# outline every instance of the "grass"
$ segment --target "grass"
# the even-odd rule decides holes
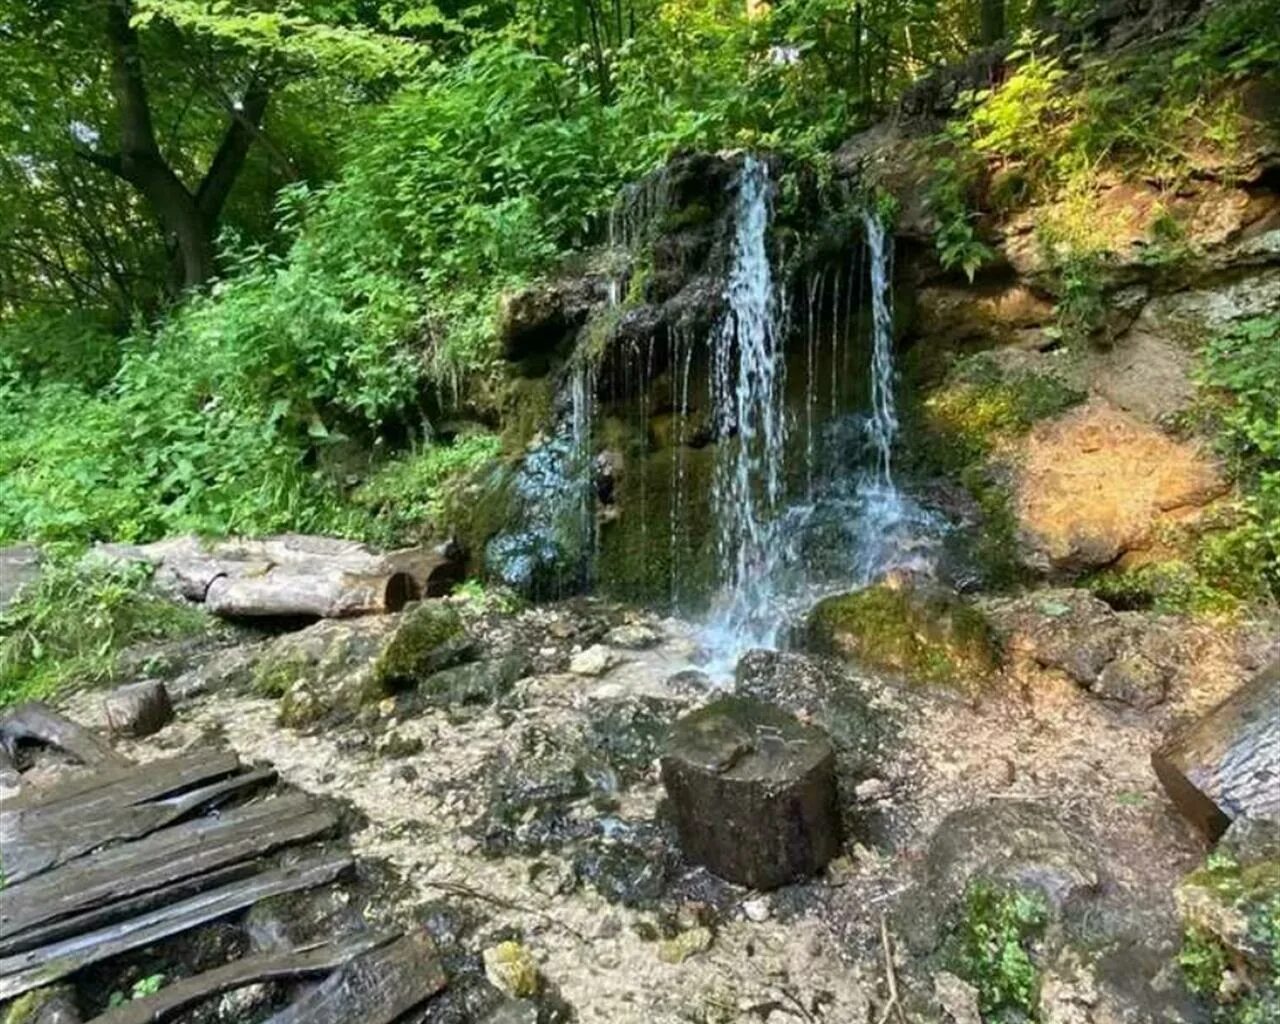
[[[76,555],[45,562],[39,582],[24,592],[0,617],[0,707],[34,699],[47,699],[69,687],[110,683],[118,677],[120,655],[127,647],[147,641],[196,635],[210,628],[208,617],[195,609],[181,606],[159,594],[151,587],[151,569],[146,566],[121,566],[83,560]]]

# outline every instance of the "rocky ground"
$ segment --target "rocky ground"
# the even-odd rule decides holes
[[[1280,650],[1274,624],[1215,626],[1114,611],[1080,591],[1062,590],[991,602],[986,610],[1005,658],[975,696],[858,671],[840,661],[798,653],[753,652],[740,663],[736,681],[710,679],[698,670],[698,639],[689,625],[587,600],[496,614],[459,602],[466,625],[462,665],[473,685],[395,687],[354,714],[325,712],[299,730],[279,725],[282,701],[253,692],[254,668],[297,637],[182,652],[182,670],[170,683],[177,719],[150,739],[118,741],[123,753],[145,760],[208,744],[229,746],[247,761],[271,761],[287,783],[343,803],[363,875],[355,886],[370,915],[428,927],[445,948],[451,988],[420,1019],[432,1021],[728,1022],[879,1021],[896,993],[907,1020],[977,1021],[977,993],[954,975],[944,941],[966,885],[975,876],[1035,883],[1051,898],[1051,923],[1035,951],[1042,974],[1039,1017],[1044,1022],[1197,1021],[1208,1015],[1185,991],[1173,958],[1182,937],[1173,898],[1176,883],[1203,860],[1207,848],[1161,792],[1148,754],[1172,724],[1201,712]],[[761,696],[827,728],[836,744],[845,832],[842,854],[819,877],[763,895],[733,886],[682,860],[654,764],[670,722],[727,688]],[[105,725],[102,696],[83,692],[67,701],[70,714],[88,724]]]

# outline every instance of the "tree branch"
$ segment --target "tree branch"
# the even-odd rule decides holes
[[[261,79],[254,78],[238,108],[233,102],[227,102],[231,118],[221,143],[195,195],[197,207],[208,223],[216,221],[244,164],[250,148],[258,132],[258,126],[265,112],[270,96],[269,89]]]

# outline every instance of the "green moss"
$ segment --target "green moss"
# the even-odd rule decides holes
[[[448,657],[446,650],[464,636],[463,623],[457,611],[452,605],[439,601],[423,601],[411,605],[402,615],[402,620],[375,663],[372,673],[375,683],[386,688],[402,682],[419,680],[444,667],[443,663]]]
[[[807,626],[807,642],[813,650],[848,658],[870,667],[901,673],[911,681],[971,690],[978,687],[999,667],[999,650],[985,616],[953,596],[940,592],[895,589],[881,585],[822,601],[812,610]]]
[[[961,916],[953,926],[944,947],[943,956],[951,970],[977,988],[983,1019],[1000,1019],[1008,1010],[1034,1015],[1039,995],[1040,973],[1030,955],[1032,946],[1048,922],[1048,909],[1043,897],[1037,893],[999,886],[983,881],[974,881],[967,887]]]
[[[537,434],[548,427],[553,422],[554,400],[554,385],[550,375],[533,378],[518,377],[509,381],[500,400],[500,405],[503,424],[502,443],[503,450],[509,454],[521,454]]]

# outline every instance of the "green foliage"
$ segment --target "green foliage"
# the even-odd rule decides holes
[[[1223,974],[1231,964],[1228,954],[1216,937],[1200,929],[1188,929],[1178,957],[1178,961],[1189,989],[1200,995],[1215,996],[1221,983]]]
[[[120,651],[139,642],[196,634],[208,627],[208,620],[201,612],[175,604],[151,590],[149,566],[124,566],[66,557],[44,562],[38,585],[27,588],[0,617],[0,707],[23,700],[48,697],[66,685],[91,685],[114,680]]]
[[[955,972],[978,989],[981,1010],[985,1017],[1012,1010],[1033,1014],[1038,996],[1039,972],[1030,955],[1032,945],[1048,922],[1048,909],[1044,900],[1038,893],[1002,887],[983,881],[974,881],[966,891],[962,915],[949,938],[944,954]]]
[[[127,1002],[133,1000],[141,999],[159,992],[165,983],[166,977],[162,972],[145,976],[134,982],[128,995],[119,990],[112,991],[108,999],[108,1007],[120,1007]]]
[[[453,444],[427,446],[420,451],[386,463],[351,496],[356,507],[367,511],[373,519],[368,531],[378,540],[388,545],[403,544],[429,537],[433,528],[441,528],[446,510],[450,485],[467,477],[501,454],[501,440],[492,434],[474,434],[457,439]]]
[[[1244,493],[1239,524],[1210,540],[1202,554],[1208,573],[1251,581],[1256,594],[1269,590],[1280,598],[1280,316],[1270,315],[1238,323],[1210,340],[1202,354],[1198,379],[1202,389],[1201,416],[1216,438]]]

